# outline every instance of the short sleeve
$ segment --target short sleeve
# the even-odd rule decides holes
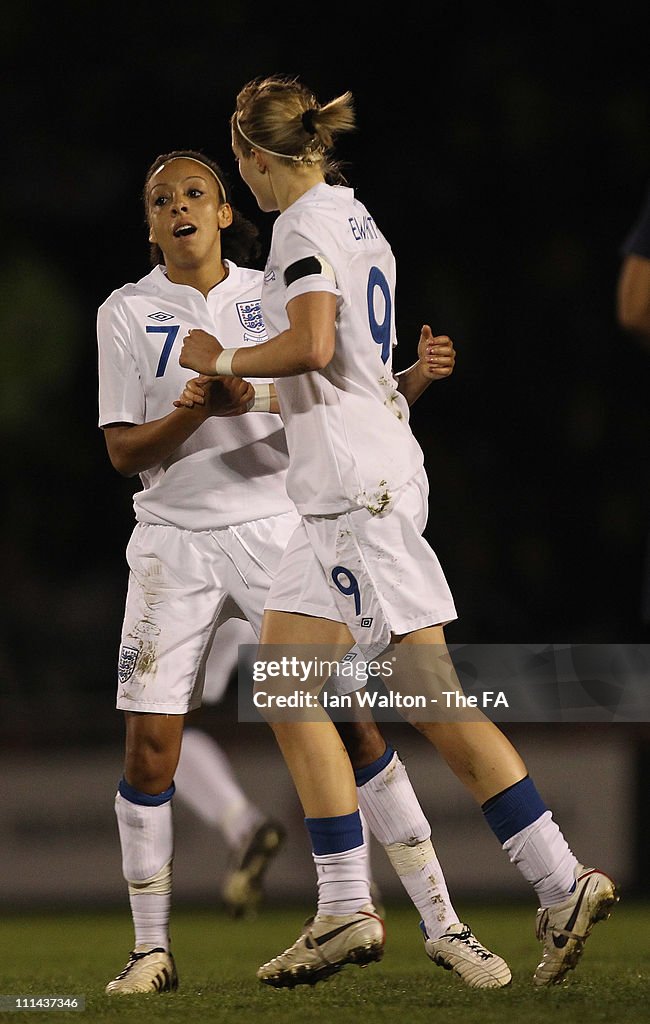
[[[114,423],[142,424],[145,420],[145,400],[140,373],[129,344],[128,321],[122,309],[114,303],[107,302],[98,310],[97,323],[99,385],[99,427]]]
[[[304,223],[299,230],[293,226],[283,233],[277,241],[276,254],[286,290],[286,303],[298,295],[314,291],[323,291],[334,294],[338,299],[341,295],[336,279],[335,258],[330,251],[325,253],[322,239],[315,237],[315,233],[306,231]]]

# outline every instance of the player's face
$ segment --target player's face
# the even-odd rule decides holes
[[[178,268],[185,271],[200,268],[221,259],[220,231],[232,222],[232,211],[229,205],[222,202],[217,180],[206,167],[189,158],[177,158],[165,164],[153,175],[148,184],[147,207],[151,241],[157,243],[164,255],[168,270]]]

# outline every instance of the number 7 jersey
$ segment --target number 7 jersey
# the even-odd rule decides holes
[[[423,469],[423,453],[409,426],[408,403],[398,391],[392,368],[392,351],[396,343],[395,322],[395,260],[391,248],[365,207],[355,199],[352,188],[322,184],[314,186],[277,218],[263,281],[262,308],[270,337],[289,329],[286,306],[292,298],[310,291],[329,291],[337,297],[336,348],[331,362],[322,370],[275,380],[289,448],[288,493],[302,515],[328,515],[363,506],[376,515],[389,509],[394,492]]]
[[[99,309],[97,319],[99,358],[99,427],[122,423],[137,425],[162,418],[174,411],[173,401],[179,397],[187,380],[197,375],[177,362],[183,338],[191,328],[201,328],[218,337],[225,346],[253,345],[265,341],[267,334],[260,307],[262,273],[227,262],[228,276],[205,296],[195,288],[169,281],[161,265],[136,283],[127,284],[113,292]],[[198,531],[211,530],[280,514],[293,508],[285,487],[288,456],[282,422],[278,415],[257,412],[233,417],[210,417],[162,464],[153,466],[140,474],[143,486],[133,497],[137,521]]]

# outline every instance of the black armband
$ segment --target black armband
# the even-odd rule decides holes
[[[336,279],[333,268],[323,257],[319,256],[313,255],[301,259],[290,265],[284,272],[284,278],[285,286],[289,286],[297,280],[303,277],[321,274],[336,285]]]

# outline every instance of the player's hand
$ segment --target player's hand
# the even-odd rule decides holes
[[[447,336],[433,336],[431,329],[428,325],[423,325],[418,345],[418,356],[420,370],[428,380],[439,380],[450,376],[454,369],[456,354],[452,340]]]
[[[237,377],[211,377],[201,375],[188,381],[179,399],[173,402],[175,407],[192,408],[196,406],[202,407],[206,417],[211,416],[236,416],[247,412],[255,397],[254,387],[249,382]]]
[[[172,403],[176,407],[192,408],[196,406],[204,406],[206,403],[206,386],[212,380],[217,378],[211,378],[201,374],[199,377],[190,379],[186,384],[182,393],[179,398]]]
[[[215,337],[200,329],[193,329],[184,337],[179,358],[179,362],[181,366],[195,371],[201,374],[210,374],[214,372],[215,364],[218,355],[223,351],[223,347]]]
[[[255,389],[251,383],[238,377],[229,376],[214,378],[206,389],[208,415],[221,416],[237,416],[249,411],[255,397]]]

